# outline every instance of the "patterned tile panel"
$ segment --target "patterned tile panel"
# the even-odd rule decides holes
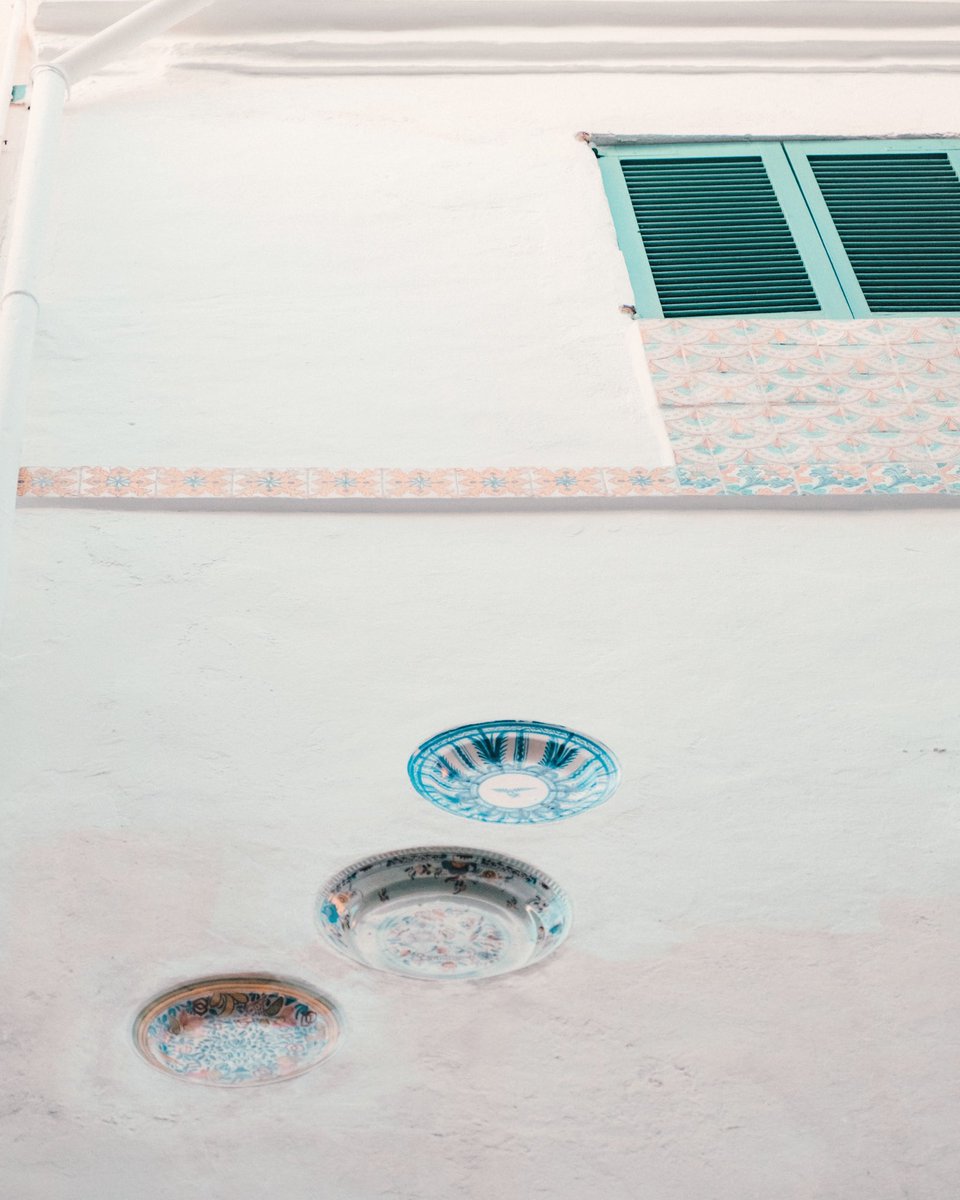
[[[960,317],[924,317],[859,320],[692,319],[638,322],[659,403],[678,466],[741,465],[912,464],[928,478],[936,465],[960,463]],[[821,488],[805,476],[800,490]]]

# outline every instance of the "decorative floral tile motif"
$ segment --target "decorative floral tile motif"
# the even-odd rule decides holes
[[[675,491],[677,478],[675,468],[605,468],[602,472],[605,481],[607,493],[613,496],[642,495],[669,495]]]
[[[307,478],[306,471],[301,469],[274,469],[263,470],[249,469],[235,471],[234,495],[242,497],[264,496],[287,497],[301,497],[306,494]]]
[[[796,476],[798,486],[801,494],[838,494],[863,493],[871,491],[866,469],[857,464],[836,464],[817,464],[807,465],[797,469]]]
[[[22,468],[19,474],[18,495],[25,496],[55,496],[59,497],[78,496],[80,492],[80,482],[81,472],[79,468],[72,469],[35,467],[33,468]]]
[[[309,469],[309,495],[316,497],[375,497],[383,494],[383,471],[368,469],[355,470],[348,468],[340,468],[333,470]]]
[[[762,464],[750,465],[739,464],[722,467],[720,471],[725,493],[731,495],[784,495],[795,494],[798,490],[794,472],[787,463],[779,466]]]
[[[533,493],[538,497],[546,497],[563,495],[572,496],[596,496],[604,494],[604,483],[602,470],[598,468],[574,469],[567,468],[558,470],[538,469],[533,470]]]
[[[143,498],[155,495],[157,486],[157,468],[141,468],[132,470],[126,467],[98,468],[83,467],[81,471],[81,495],[95,497],[107,495],[119,497],[138,497]]]
[[[865,467],[872,494],[919,494],[943,490],[944,484],[941,472],[931,463],[892,463],[883,465],[875,464]]]
[[[393,497],[446,497],[454,495],[456,490],[455,474],[454,470],[437,470],[415,469],[411,471],[389,470],[384,473],[384,483],[385,495]]]
[[[795,422],[779,423],[771,408],[749,428],[712,425],[708,432],[672,436],[678,465],[671,467],[597,467],[557,470],[542,468],[437,469],[411,472],[388,468],[360,469],[107,468],[101,467],[67,468],[25,467],[20,470],[18,496],[70,502],[74,500],[184,499],[202,501],[208,497],[248,501],[338,499],[402,500],[407,498],[454,499],[670,497],[727,493],[769,495],[783,490],[776,481],[789,475],[803,481],[803,493],[843,494],[855,487],[847,473],[829,482],[833,468],[853,468],[860,489],[885,494],[910,489],[890,487],[891,477],[876,472],[867,480],[866,468],[900,466],[923,477],[915,490],[955,493],[955,469],[960,462],[960,426],[951,418],[928,429],[925,421],[899,428],[882,421],[838,422],[836,410],[822,409],[814,420],[805,409]],[[940,472],[948,472],[950,482],[931,482]]]
[[[193,468],[182,470],[167,468],[160,468],[157,477],[157,495],[163,497],[174,497],[187,495],[198,496],[226,496],[232,493],[234,471],[229,470]]]
[[[677,490],[679,494],[706,495],[722,494],[724,490],[724,484],[720,468],[693,466],[678,466],[676,470]]]
[[[513,469],[505,470],[494,468],[487,468],[481,471],[457,468],[455,472],[457,492],[459,496],[476,497],[515,497],[530,496],[534,486],[529,469]],[[578,473],[562,472],[559,473],[565,480]],[[585,485],[578,479],[576,485],[570,483],[565,486],[578,486],[583,491]]]

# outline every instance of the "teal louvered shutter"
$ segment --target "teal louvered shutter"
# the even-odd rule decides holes
[[[619,146],[599,149],[600,164],[621,248],[627,262],[639,315],[673,317],[764,314],[850,316],[841,289],[780,143],[724,143],[720,144]]]
[[[877,313],[928,313],[960,311],[960,140],[911,139],[788,143],[786,149],[855,316]]]

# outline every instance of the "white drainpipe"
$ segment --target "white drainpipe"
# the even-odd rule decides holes
[[[214,0],[151,0],[142,7],[51,62],[34,67],[30,114],[20,169],[15,211],[7,243],[8,257],[0,309],[0,627],[6,610],[13,545],[14,519],[27,393],[29,385],[39,305],[35,292],[64,105],[71,86],[142,43],[209,5]],[[9,105],[9,86],[5,95],[0,90],[0,105]]]

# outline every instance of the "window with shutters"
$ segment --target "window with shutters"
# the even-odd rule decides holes
[[[649,317],[752,315],[855,317],[877,314],[960,313],[960,139],[907,139],[604,146],[596,148],[619,239],[633,285],[638,315]]]

